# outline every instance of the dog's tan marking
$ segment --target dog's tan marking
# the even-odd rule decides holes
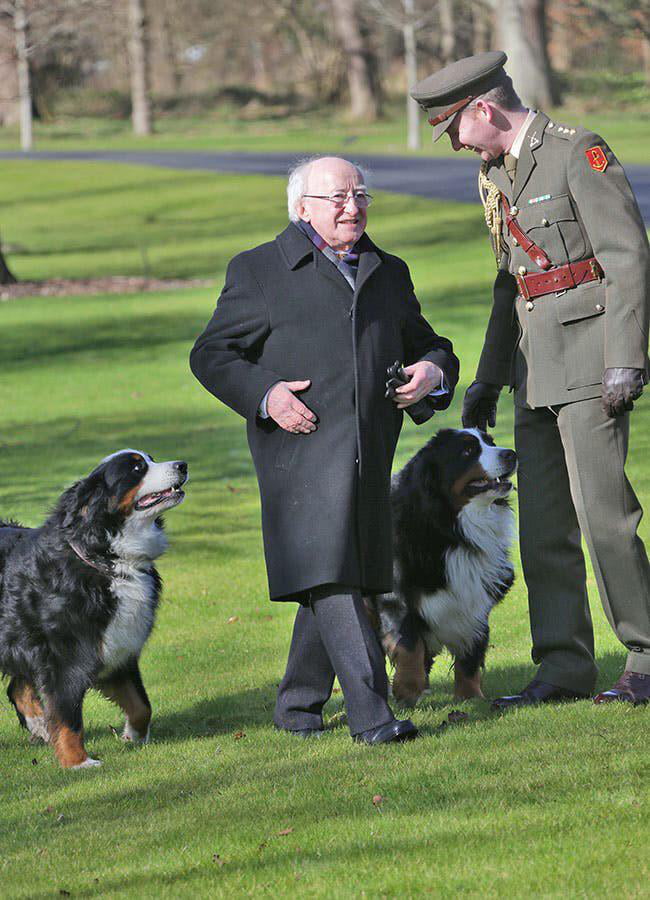
[[[462,670],[457,661],[454,661],[454,699],[459,700],[478,698],[485,698],[481,686],[481,670],[479,669],[474,676],[467,676]]]
[[[476,480],[480,480],[488,477],[483,467],[477,464],[469,470],[465,472],[452,484],[451,491],[451,499],[456,511],[457,512],[472,499],[464,494],[466,488],[469,483]]]
[[[119,502],[118,507],[122,513],[129,513],[133,507],[140,485],[139,483],[126,493]]]
[[[12,689],[12,700],[19,712],[27,719],[39,718],[43,716],[43,709],[40,701],[31,685],[24,681],[18,681]]]
[[[61,766],[65,768],[69,768],[80,765],[88,759],[88,755],[85,749],[83,739],[83,730],[77,732],[58,720],[51,720],[50,727],[55,754]]]
[[[115,703],[122,709],[126,716],[128,724],[137,734],[141,740],[145,740],[148,734],[149,725],[151,720],[151,709],[142,699],[132,682],[128,681],[109,681],[101,684],[99,688],[106,698]]]
[[[426,657],[426,651],[424,641],[418,636],[414,649],[410,650],[401,642],[396,640],[394,634],[386,634],[382,641],[384,649],[395,668],[392,686],[393,695],[396,701],[405,706],[414,706],[427,686]]]

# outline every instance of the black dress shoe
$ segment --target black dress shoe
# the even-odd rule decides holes
[[[378,727],[360,733],[353,736],[353,740],[357,742],[372,745],[391,742],[401,742],[413,739],[418,735],[418,730],[410,720],[394,720]]]
[[[493,701],[492,707],[496,709],[505,709],[550,702],[585,699],[590,695],[560,687],[535,679],[518,694],[498,698]]]
[[[626,671],[613,686],[610,690],[599,693],[593,698],[596,704],[618,701],[630,702],[634,705],[640,705],[650,701],[650,675]]]

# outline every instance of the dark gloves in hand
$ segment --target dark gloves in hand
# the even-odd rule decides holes
[[[462,423],[465,428],[476,427],[484,431],[489,427],[495,428],[497,404],[501,387],[496,385],[475,381],[468,388],[464,397],[462,409]]]
[[[622,415],[633,408],[633,401],[641,396],[645,381],[643,369],[635,368],[612,367],[606,369],[603,377],[602,394],[602,406],[607,415],[612,418]]]
[[[397,361],[387,368],[387,376],[385,397],[391,399],[396,398],[396,388],[408,383],[411,379],[405,373],[401,362]],[[434,413],[426,399],[422,399],[406,408],[406,410],[416,424],[421,424],[428,420]]]

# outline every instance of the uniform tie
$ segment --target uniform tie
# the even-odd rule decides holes
[[[510,153],[506,153],[504,156],[504,165],[507,174],[510,179],[510,181],[514,183],[516,173],[517,163],[518,162],[517,158]]]

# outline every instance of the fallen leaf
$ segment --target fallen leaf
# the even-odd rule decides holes
[[[38,764],[38,760],[35,758],[34,757],[31,761],[32,765],[35,766]]]
[[[341,691],[341,689],[337,687],[334,687],[332,693],[340,693]]]
[[[65,817],[63,814],[59,814],[56,819],[57,824],[63,824],[65,821]]]
[[[284,836],[288,835],[292,833],[294,829],[291,827],[287,827],[287,828],[280,830],[277,834],[280,836]]]
[[[227,620],[227,624],[233,624],[239,621],[239,617],[235,615],[236,616],[232,616]]]
[[[221,867],[221,866],[225,865],[225,860],[222,859],[219,854],[213,854],[212,859],[212,861]]]
[[[228,491],[232,493],[237,493],[241,492],[241,488],[238,488],[233,486],[229,484],[227,487]]]
[[[240,740],[246,737],[246,733],[242,731],[238,731],[234,733],[234,739],[236,740]]]
[[[467,721],[469,719],[469,715],[465,712],[458,710],[452,710],[448,715],[448,720],[450,723]]]
[[[377,794],[372,797],[372,802],[375,807],[380,807],[384,799],[382,795]]]
[[[54,808],[50,805],[49,805],[42,811],[44,815],[45,814],[51,814],[55,812]]]
[[[68,891],[64,889],[60,889],[59,891],[59,895],[62,896],[71,896],[71,893]]]

